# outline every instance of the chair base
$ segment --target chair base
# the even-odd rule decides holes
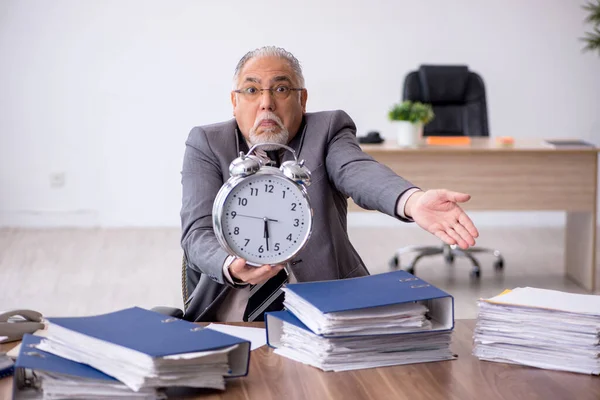
[[[502,272],[504,267],[504,259],[499,251],[494,249],[474,247],[464,250],[459,248],[455,245],[450,245],[444,244],[440,246],[408,246],[398,249],[389,262],[390,269],[395,270],[401,269],[401,257],[408,253],[417,253],[417,254],[407,268],[402,268],[411,274],[415,274],[416,263],[424,257],[436,255],[443,255],[445,260],[448,265],[452,265],[456,257],[466,257],[471,261],[473,266],[470,273],[471,277],[476,279],[480,278],[481,272],[480,264],[473,255],[475,253],[490,253],[496,257],[494,264],[494,270],[497,272]]]

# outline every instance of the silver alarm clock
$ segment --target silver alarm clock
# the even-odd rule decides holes
[[[231,255],[245,259],[249,265],[256,266],[267,264],[282,264],[293,258],[304,246],[310,237],[312,226],[313,212],[306,189],[310,185],[311,177],[310,171],[304,166],[304,161],[298,161],[295,151],[288,146],[272,143],[262,143],[253,146],[246,155],[242,152],[229,166],[230,177],[220,189],[213,204],[213,228],[220,245]],[[278,168],[267,165],[257,156],[252,153],[261,146],[279,147],[290,151],[294,157],[294,161],[286,161]]]

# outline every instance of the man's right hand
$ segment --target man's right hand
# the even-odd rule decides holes
[[[229,265],[229,272],[231,276],[239,281],[250,284],[261,284],[277,274],[284,268],[284,264],[272,265],[263,265],[259,267],[248,266],[245,259],[237,258]]]

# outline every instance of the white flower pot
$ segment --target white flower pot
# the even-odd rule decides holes
[[[412,123],[408,121],[393,121],[396,126],[397,134],[397,142],[399,146],[407,147],[414,146],[418,145],[423,135],[423,125],[420,123]]]

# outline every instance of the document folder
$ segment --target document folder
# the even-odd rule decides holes
[[[284,311],[266,313],[267,342],[276,354],[319,368],[325,371],[343,371],[386,366],[439,361],[456,359],[450,349],[452,331],[431,331],[399,334],[359,336],[327,337],[316,335],[289,311]]]
[[[137,307],[133,307],[119,311],[96,316],[82,317],[49,318],[48,337],[52,337],[54,330],[58,327],[144,354],[153,358],[223,349],[231,346],[238,345],[229,355],[230,376],[242,376],[247,375],[250,355],[250,342],[236,337],[202,327],[184,320],[168,317],[162,314]]]
[[[12,360],[5,354],[4,353],[0,353],[0,379],[4,377],[11,376],[13,373],[14,368],[14,364]]]
[[[431,322],[430,328],[421,330],[433,331],[452,330],[454,326],[454,300],[451,295],[421,279],[405,271],[400,270],[391,272],[349,279],[288,284],[284,289],[285,295],[284,305],[303,323],[316,334],[328,337],[343,335],[343,332],[323,329],[318,322],[321,318],[336,314],[341,319],[352,310],[353,318],[362,318],[361,323],[367,327],[371,317],[382,310],[394,310],[395,306],[403,306],[410,307],[416,303],[425,306],[428,310],[426,316]],[[377,317],[379,321],[385,323],[386,314],[382,312]],[[401,333],[392,329],[386,333]],[[373,330],[364,333],[373,335]],[[421,331],[418,327],[411,331]]]
[[[189,322],[140,308],[136,307],[107,314],[88,317],[60,318],[48,318],[47,336],[37,347],[42,350],[73,361],[87,364],[119,380],[135,391],[149,387],[187,387],[225,389],[227,377],[247,375],[248,371],[250,352],[250,341],[205,328]]]
[[[166,397],[155,389],[149,389],[139,392],[134,392],[116,379],[104,373],[85,364],[79,363],[39,350],[37,346],[43,338],[25,333],[23,337],[18,358],[15,365],[15,372],[13,382],[13,399],[22,399],[41,398],[47,396],[52,397],[52,393],[46,392],[45,387],[49,382],[44,382],[44,379],[54,380],[54,391],[59,385],[63,396],[67,397],[65,391],[70,392],[72,397],[75,393],[92,397],[103,397],[98,394],[102,393],[105,397],[122,398],[162,399]]]

